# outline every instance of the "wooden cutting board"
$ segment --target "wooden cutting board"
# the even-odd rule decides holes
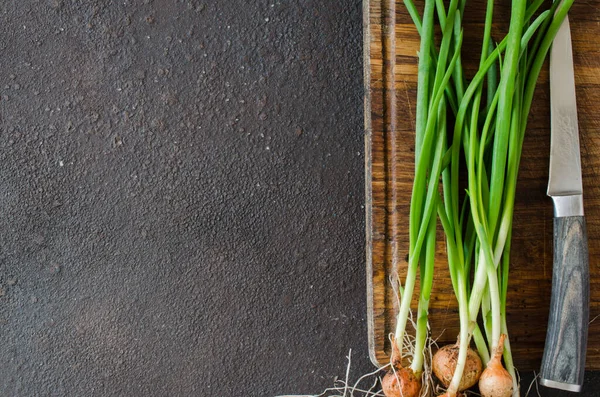
[[[414,128],[419,37],[402,2],[391,0],[364,0],[365,108],[366,142],[367,257],[369,342],[371,359],[376,366],[389,362],[389,334],[393,332],[397,302],[389,278],[396,268],[402,274],[407,265],[408,213],[413,174]],[[546,65],[539,79],[524,145],[515,207],[508,308],[508,324],[515,363],[519,370],[539,370],[546,333],[552,274],[553,212],[551,200],[546,196],[550,134],[548,73]],[[572,30],[579,116],[584,195],[589,241],[591,302],[587,363],[587,369],[600,369],[600,319],[596,320],[600,313],[600,153],[600,0],[576,2],[569,15]],[[435,278],[430,310],[432,336],[441,344],[455,342],[458,331],[457,307],[449,279],[442,231],[439,227]],[[463,61],[467,76],[472,76],[478,58],[484,2],[469,2],[465,16],[465,41],[463,45]],[[496,5],[494,35],[496,41],[505,34],[509,17],[509,1]]]

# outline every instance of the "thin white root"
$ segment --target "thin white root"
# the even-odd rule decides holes
[[[433,352],[434,348],[437,348],[437,341],[428,336],[428,339],[426,345],[426,355],[425,359],[423,363],[423,372],[421,378],[421,390],[420,397],[427,397],[432,395],[435,389],[435,385],[434,380],[432,374],[432,368]],[[428,331],[430,331],[429,326],[428,327]]]
[[[535,375],[529,386],[525,395],[525,397],[528,397],[530,392],[532,391],[532,388],[535,384],[536,393],[538,397],[542,397],[541,396],[539,389],[539,384],[538,379],[540,378],[540,374],[538,374],[534,372],[534,376]]]
[[[389,365],[384,366],[362,376],[352,385],[350,381],[351,357],[352,351],[351,349],[347,357],[348,363],[344,380],[336,380],[333,387],[325,389],[322,393],[314,395],[289,395],[275,396],[278,397],[383,397],[384,395],[381,390],[375,390],[380,381],[378,374],[381,372],[385,372],[389,367]],[[369,379],[371,379],[372,384],[366,388],[361,386],[361,383]]]
[[[351,386],[350,379],[351,359],[352,349],[347,356],[348,362],[344,380],[335,380],[333,387],[325,389],[322,393],[313,395],[282,395],[274,397],[385,397],[384,393],[378,386],[381,384],[382,376],[390,368],[395,372],[394,366],[390,363],[360,377]],[[436,391],[435,383],[433,379],[431,364],[433,356],[433,352],[437,347],[437,340],[428,335],[426,346],[426,355],[423,365],[423,371],[421,375],[421,388],[420,397],[432,397]],[[401,355],[403,359],[411,360],[415,353],[415,336],[405,331],[403,338],[402,349]],[[416,324],[414,320],[412,311],[409,311],[408,320],[413,328],[416,329]],[[399,299],[399,292],[395,283],[393,282],[396,297]],[[388,336],[391,343],[394,344],[393,332]],[[369,381],[371,379],[368,386],[361,386],[362,383]]]
[[[414,353],[415,343],[415,336],[405,332],[403,336],[403,340],[402,347],[401,356],[403,359],[408,358],[408,361],[412,361],[412,357],[414,357],[415,351]],[[409,313],[408,320],[413,328],[413,330],[416,330],[416,324],[414,320],[412,310]],[[395,344],[394,337],[394,333],[389,333],[388,338],[393,346],[394,342]],[[392,358],[390,355],[390,361]]]
[[[393,295],[396,297],[396,307],[397,309],[400,305],[401,299],[402,290],[401,292],[402,287],[400,281],[397,276],[396,272],[393,272],[389,277],[389,281],[392,288]]]
[[[393,366],[388,364],[361,376],[352,384],[350,380],[351,374],[351,361],[352,349],[347,356],[348,363],[346,368],[345,379],[334,381],[334,386],[326,389],[319,394],[311,395],[281,395],[275,397],[386,397],[380,388],[381,380],[384,374]],[[422,377],[422,388],[420,397],[428,397],[433,396],[434,386],[431,369],[431,360],[433,356],[433,350],[437,345],[435,340],[428,338],[427,349],[427,356],[424,362],[424,367]],[[404,346],[408,349],[407,353],[412,357],[413,352],[410,347],[414,345],[414,337],[406,335]]]

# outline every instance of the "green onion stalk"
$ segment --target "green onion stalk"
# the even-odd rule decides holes
[[[478,70],[468,82],[463,72],[461,54],[463,35],[462,17],[467,6],[466,0],[450,0],[446,8],[443,0],[425,0],[422,18],[412,0],[403,0],[421,38],[419,54],[415,143],[415,173],[410,205],[408,266],[405,279],[399,283],[400,301],[393,340],[392,369],[384,378],[383,387],[386,396],[419,396],[423,382],[429,382],[424,367],[428,336],[428,310],[434,275],[437,219],[444,230],[449,271],[454,292],[458,302],[460,331],[456,345],[440,349],[452,362],[450,374],[437,373],[435,356],[432,370],[446,389],[445,396],[453,397],[478,381],[465,378],[476,372],[483,397],[519,396],[519,387],[510,347],[506,317],[511,234],[518,172],[529,112],[537,80],[551,43],[574,0],[555,2],[548,10],[542,10],[543,0],[512,0],[508,34],[495,45],[492,35],[494,0],[487,0]],[[406,368],[402,366],[406,338],[406,330],[418,275],[420,279],[415,337],[411,365]],[[466,196],[461,197],[461,166],[466,163],[467,176]],[[436,15],[441,33],[438,47],[434,38]],[[418,386],[403,386],[411,378]],[[478,353],[469,349],[472,338]],[[479,364],[479,372],[472,369]]]
[[[433,82],[431,98],[421,97],[416,107],[429,103],[427,115],[419,125],[424,125],[422,129],[417,126],[415,155],[416,163],[415,178],[412,191],[409,227],[410,236],[408,269],[402,293],[395,335],[395,340],[401,352],[413,294],[420,258],[425,258],[420,269],[423,276],[422,284],[430,293],[431,286],[427,287],[433,276],[432,268],[435,251],[435,230],[431,225],[435,215],[438,183],[442,168],[445,134],[439,133],[444,129],[439,127],[439,120],[445,121],[445,92],[458,58],[458,51],[453,54],[452,58],[448,61],[449,44],[452,33],[452,26],[448,25],[442,45],[439,55],[436,76]],[[417,327],[418,340],[426,332],[426,326]],[[419,67],[419,74],[429,74],[429,70]],[[418,373],[422,370],[421,365],[415,365],[413,369]],[[422,301],[425,306],[429,298],[425,293]],[[428,243],[424,250],[423,244],[427,237]],[[459,35],[459,46],[463,36]],[[429,54],[422,50],[421,54]],[[422,59],[430,57],[426,55]]]
[[[404,347],[405,336],[417,275],[420,275],[420,291],[417,312],[416,330],[413,353],[408,377],[419,379],[419,390],[423,373],[428,336],[428,317],[429,299],[432,287],[435,259],[439,178],[444,167],[444,155],[447,144],[447,107],[456,107],[456,98],[450,83],[452,78],[457,81],[454,71],[459,63],[460,50],[462,42],[462,32],[455,30],[455,23],[444,23],[441,44],[438,52],[434,44],[434,14],[437,10],[439,16],[441,3],[431,0],[426,0],[422,23],[411,1],[407,2],[409,12],[413,17],[422,39],[419,54],[417,104],[415,139],[415,174],[411,199],[409,227],[409,258],[406,278],[399,289],[401,293],[399,309],[393,343],[392,370],[384,381],[384,388],[400,389],[402,381],[401,366]],[[442,9],[444,19],[451,22],[458,18],[459,0],[452,0],[447,13]],[[413,388],[402,388],[402,395],[409,396]]]
[[[513,1],[511,19],[508,35],[498,48],[488,56],[488,62],[481,62],[479,70],[467,90],[480,85],[484,75],[489,72],[488,64],[503,53],[500,78],[496,92],[488,91],[488,99],[492,97],[481,134],[477,133],[478,117],[480,113],[479,88],[473,88],[473,100],[466,95],[460,105],[467,109],[471,106],[471,116],[470,131],[463,127],[461,118],[457,117],[455,131],[462,128],[468,137],[462,142],[468,170],[468,194],[472,219],[477,236],[478,253],[476,257],[474,279],[469,300],[469,312],[472,325],[476,322],[480,308],[490,354],[481,354],[486,367],[479,382],[480,390],[483,396],[496,394],[487,394],[487,389],[498,390],[496,383],[490,384],[489,379],[504,371],[509,374],[510,383],[505,389],[515,396],[519,396],[519,387],[511,353],[506,320],[506,304],[508,285],[510,242],[517,178],[528,115],[533,98],[533,93],[540,70],[551,43],[567,13],[573,1],[552,4],[551,9],[542,12],[533,20],[533,16],[542,2],[533,2],[528,8],[525,1]],[[503,355],[506,371],[499,361]],[[534,46],[528,45],[534,36]],[[496,123],[490,122],[495,115]]]

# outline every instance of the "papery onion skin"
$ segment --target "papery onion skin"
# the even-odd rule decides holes
[[[386,397],[417,397],[420,395],[421,387],[421,382],[420,378],[416,376],[410,368],[399,367],[389,371],[384,377],[382,381],[382,389]]]
[[[439,379],[443,386],[447,388],[451,383],[457,363],[459,349],[459,345],[446,345],[437,351],[432,360],[432,369],[435,376]],[[475,385],[478,381],[483,369],[483,365],[479,356],[475,351],[469,348],[467,354],[467,358],[462,378],[458,390],[463,391]]]
[[[513,383],[511,375],[508,372],[503,366],[501,362],[504,342],[506,335],[502,334],[496,347],[492,358],[488,363],[479,380],[479,384],[480,394],[484,397],[511,397],[513,390]]]

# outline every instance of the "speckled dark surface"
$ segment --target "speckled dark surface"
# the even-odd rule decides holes
[[[361,1],[277,1],[123,1],[27,0],[0,3],[0,388],[2,396],[264,396],[320,392],[345,374],[348,351],[353,348],[351,378],[373,369],[367,355],[364,255],[364,211]]]
[[[332,384],[333,377],[344,373],[348,351],[353,347],[356,369],[371,369],[367,356],[365,314],[361,5],[359,1],[328,2],[312,1],[75,1],[4,1],[0,6],[0,292],[0,388],[2,396],[265,396],[288,392],[316,392]]]

